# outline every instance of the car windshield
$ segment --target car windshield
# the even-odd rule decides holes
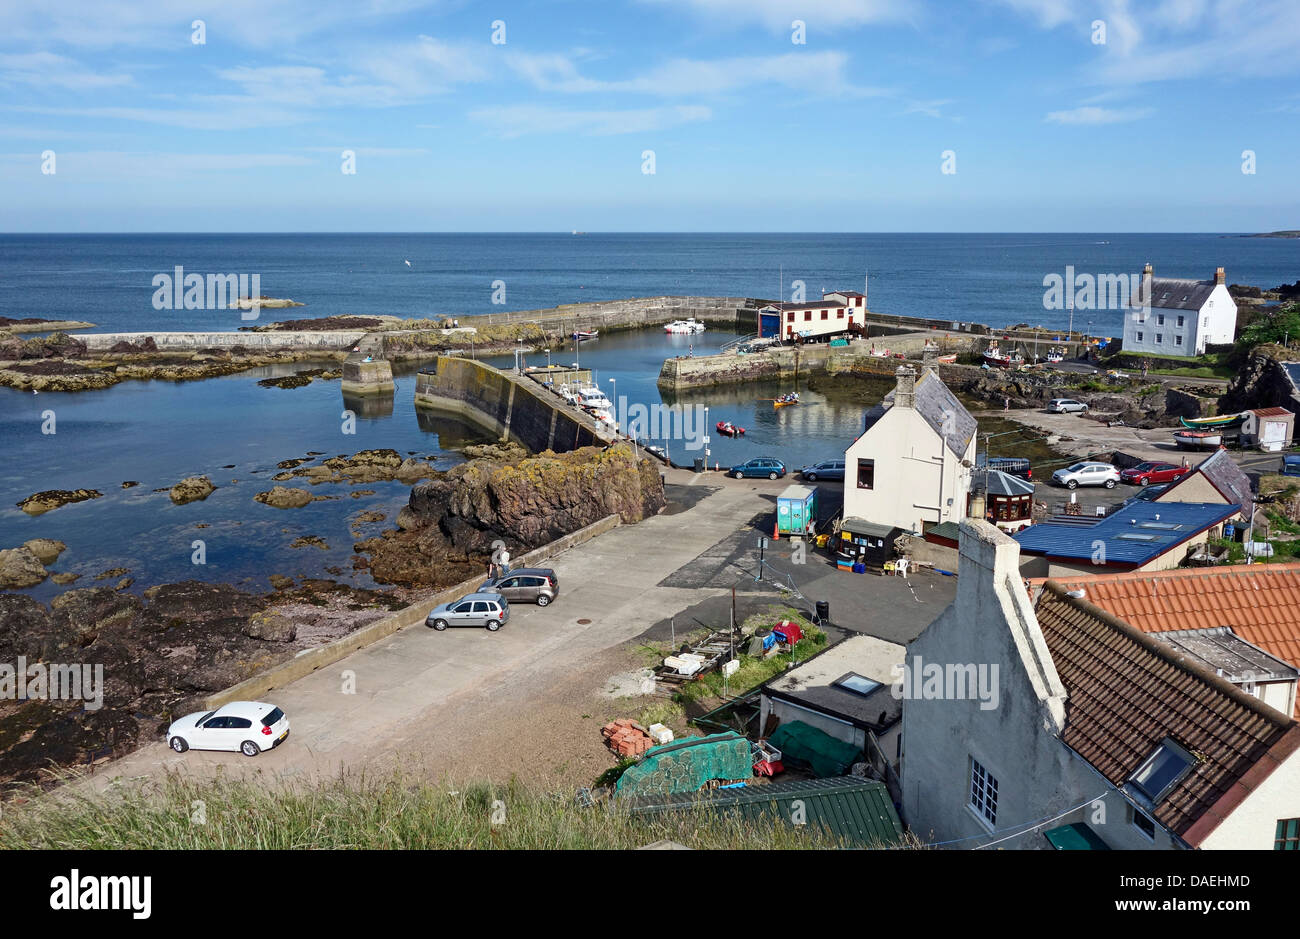
[[[1082,463],[1076,463],[1068,468],[1067,472],[1079,472],[1086,468],[1088,464]]]
[[[206,721],[216,714],[215,710],[203,715],[196,723],[196,725],[200,726],[206,723]]]

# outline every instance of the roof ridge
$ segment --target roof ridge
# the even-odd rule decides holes
[[[1188,673],[1277,728],[1286,728],[1296,723],[1294,719],[1261,702],[1191,658],[1181,655],[1162,642],[1084,598],[1071,597],[1062,582],[1050,577],[1042,587],[1061,601],[1075,606],[1165,662]]]

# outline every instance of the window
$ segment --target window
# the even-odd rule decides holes
[[[812,310],[806,310],[804,318],[805,322],[811,321],[812,317]]]
[[[821,320],[826,321],[829,317],[829,310],[821,310]]]
[[[1275,850],[1300,850],[1300,818],[1278,820],[1275,838]]]
[[[1175,337],[1175,344],[1180,347],[1183,343],[1183,336],[1179,335]]]
[[[1155,336],[1155,341],[1157,344],[1162,343],[1162,334],[1158,332]]]
[[[851,672],[836,680],[833,684],[844,689],[865,697],[881,687],[881,683],[855,673]]]
[[[971,757],[971,779],[970,806],[990,827],[996,824],[998,782],[979,762]]]
[[[1153,841],[1155,837],[1155,824],[1154,820],[1136,808],[1132,808],[1132,815],[1131,822],[1144,836]]]
[[[841,309],[837,311],[837,319],[843,319],[845,315],[845,310]]]
[[[469,602],[463,602],[452,609],[452,612],[459,613],[470,613],[473,609],[473,604]]]
[[[272,726],[284,717],[284,713],[280,708],[276,707],[261,719],[264,726]]]
[[[233,729],[246,729],[252,726],[251,720],[244,718],[233,717],[231,718],[227,718],[227,726]]]
[[[795,314],[792,310],[787,313],[787,322],[793,322],[795,318]]]
[[[1185,322],[1185,318],[1182,314],[1177,317],[1177,327],[1183,327]]]
[[[1165,322],[1165,317],[1162,313],[1157,316],[1157,325],[1163,326]]]
[[[1136,331],[1136,341],[1141,342],[1143,341],[1143,337],[1144,335],[1142,331]]]
[[[485,613],[490,611],[489,604],[485,601],[476,601],[473,605],[473,612],[478,613]]]
[[[1192,767],[1195,761],[1190,753],[1169,738],[1165,739],[1130,778],[1129,782],[1155,805],[1183,778]]]
[[[861,489],[874,489],[874,459],[858,459],[858,468],[857,487]]]
[[[223,716],[219,716],[211,720],[203,726],[206,729],[226,729],[229,725],[229,719]]]

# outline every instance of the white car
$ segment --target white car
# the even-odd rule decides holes
[[[1080,486],[1100,485],[1112,490],[1120,480],[1120,471],[1110,464],[1100,462],[1086,461],[1074,464],[1067,468],[1057,470],[1053,473],[1052,482],[1072,490]]]
[[[188,749],[238,751],[251,758],[277,746],[287,738],[290,727],[288,718],[280,708],[270,704],[258,702],[233,702],[207,712],[197,712],[178,719],[169,726],[166,734],[169,746],[177,753],[185,753]]]
[[[1053,399],[1049,404],[1047,410],[1052,413],[1069,413],[1073,412],[1084,413],[1088,412],[1088,405],[1073,399],[1063,398],[1061,399]]]

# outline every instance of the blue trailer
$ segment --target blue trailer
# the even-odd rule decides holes
[[[777,497],[777,533],[785,535],[805,536],[814,532],[817,519],[817,487],[794,484],[788,487]]]

